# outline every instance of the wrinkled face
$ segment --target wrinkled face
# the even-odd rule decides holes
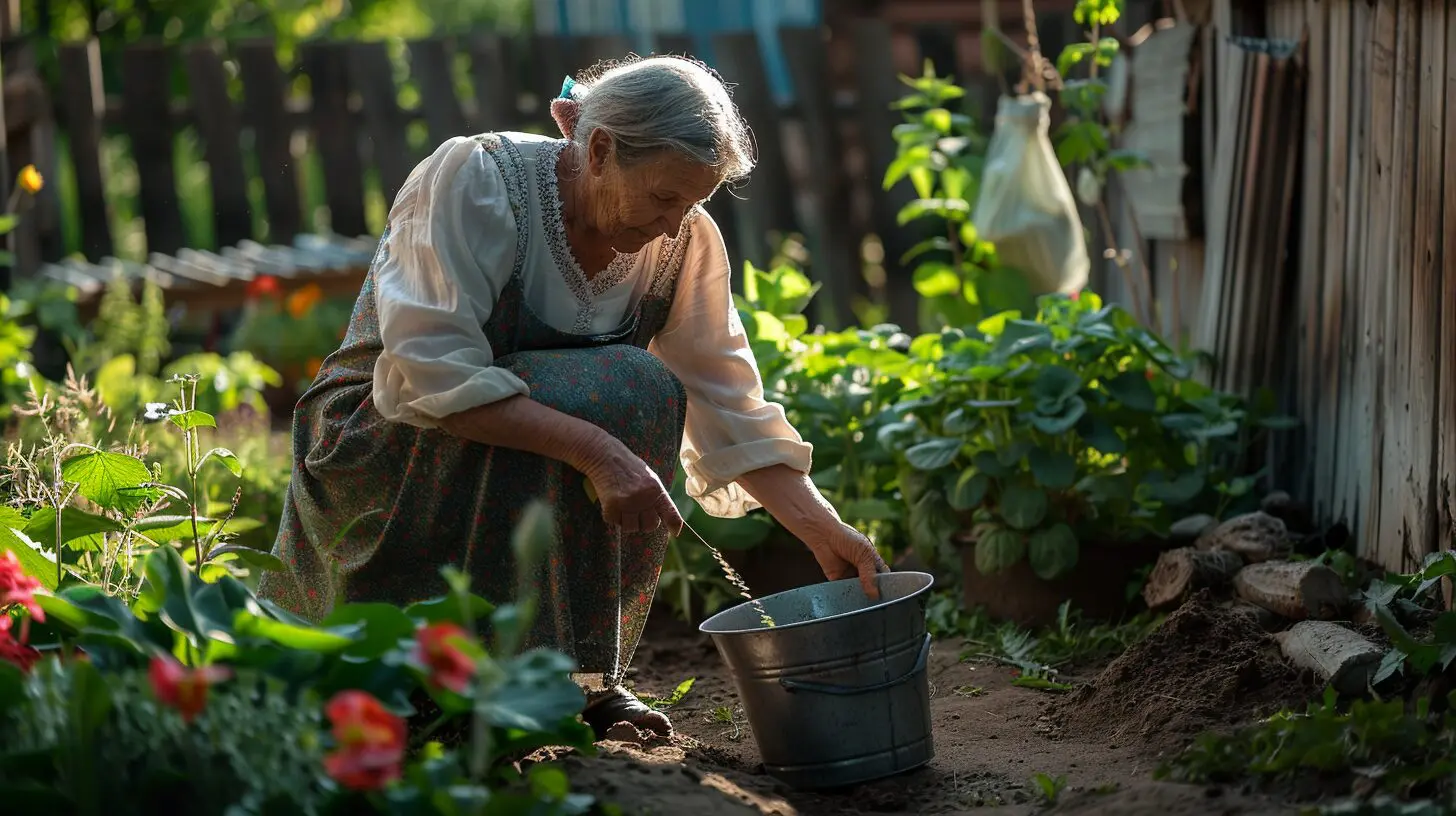
[[[617,252],[633,253],[662,236],[675,237],[688,210],[710,196],[721,182],[717,171],[674,152],[667,151],[624,167],[613,154],[611,137],[598,129],[589,138],[587,173],[592,182],[589,188],[593,225]]]

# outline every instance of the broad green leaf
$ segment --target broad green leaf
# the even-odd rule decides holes
[[[61,534],[64,544],[101,534],[120,532],[123,528],[122,524],[111,519],[85,512],[73,507],[64,507],[61,516]],[[53,507],[42,507],[35,511],[24,527],[25,535],[46,549],[55,550],[56,531],[55,526],[56,515]]]
[[[198,410],[193,410],[170,414],[169,418],[171,422],[183,430],[186,431],[201,427],[217,427],[215,418],[209,413]]]
[[[1019,530],[1031,530],[1041,523],[1046,515],[1049,504],[1047,493],[1043,489],[1018,486],[1009,486],[1002,493],[999,512],[1008,525]]]
[[[1039,485],[1045,488],[1056,490],[1068,488],[1075,482],[1077,469],[1076,460],[1065,451],[1036,448],[1027,455],[1033,476]]]
[[[1149,499],[1167,504],[1180,505],[1191,501],[1201,493],[1206,485],[1203,473],[1196,471],[1185,471],[1169,479],[1165,473],[1148,474],[1141,487]]]
[[[1058,365],[1049,365],[1041,368],[1032,386],[1032,392],[1037,399],[1060,407],[1063,402],[1078,392],[1082,385],[1082,379],[1076,372]]]
[[[311,652],[330,653],[344,651],[360,640],[359,634],[362,628],[358,625],[323,628],[296,625],[258,616],[246,611],[239,611],[234,615],[233,628],[238,635],[262,638],[288,648]]]
[[[505,674],[504,682],[487,698],[476,702],[475,711],[495,727],[531,731],[550,731],[564,720],[575,716],[586,702],[582,692],[569,674],[577,668],[573,660],[558,652],[536,648],[501,664]]]
[[[92,450],[66,460],[62,466],[62,475],[67,481],[76,483],[81,494],[102,508],[128,513],[134,512],[147,498],[138,489],[151,480],[151,473],[141,460],[131,455],[98,450]]]
[[[973,469],[968,469],[962,472],[949,496],[949,502],[952,508],[958,511],[964,512],[972,510],[981,504],[988,490],[991,480],[988,475]]]
[[[356,659],[376,659],[396,648],[399,643],[412,637],[417,629],[416,621],[403,610],[391,604],[381,603],[358,603],[338,606],[320,623],[323,628],[362,627],[362,637],[345,651],[345,657]]]
[[[53,591],[57,588],[57,573],[55,560],[34,547],[17,531],[10,527],[0,526],[0,551],[7,550],[15,554],[25,574],[41,583],[46,590]]]
[[[1157,398],[1145,373],[1141,371],[1128,371],[1104,381],[1104,387],[1114,399],[1131,409],[1144,412],[1154,412],[1157,408]]]
[[[1027,545],[1028,562],[1038,577],[1050,581],[1070,573],[1077,563],[1079,554],[1079,547],[1077,539],[1070,527],[1061,522],[1048,528],[1038,530],[1030,534]]]
[[[469,597],[469,621],[460,601],[456,596],[441,596],[412,604],[404,609],[406,615],[424,624],[444,622],[452,622],[462,626],[473,627],[493,613],[495,606],[485,599],[472,593]]]
[[[905,452],[906,460],[914,467],[920,470],[935,470],[949,465],[960,451],[961,440],[953,438],[935,438],[910,447]]]
[[[1013,473],[1013,468],[1001,462],[995,452],[983,451],[973,455],[972,464],[975,470],[994,478],[1003,478]]]
[[[1127,453],[1127,444],[1113,424],[1100,417],[1093,415],[1086,418],[1079,431],[1084,442],[1100,453],[1114,455]]]
[[[1062,404],[1060,413],[1051,416],[1042,413],[1032,414],[1030,420],[1033,426],[1044,433],[1056,435],[1065,433],[1073,428],[1082,418],[1086,412],[1086,402],[1079,396],[1072,396]]]
[[[236,476],[241,476],[243,468],[241,462],[233,452],[225,448],[218,447],[207,451],[198,462],[198,467],[210,460],[217,460]]]
[[[955,270],[947,264],[932,262],[920,264],[913,273],[913,286],[922,297],[928,298],[941,297],[959,293],[962,285],[962,280]]]
[[[1026,543],[1021,532],[1004,528],[996,528],[982,534],[975,545],[975,565],[978,571],[985,575],[994,575],[1014,565],[1022,559],[1026,552]]]

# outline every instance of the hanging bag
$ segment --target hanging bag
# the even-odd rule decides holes
[[[1082,223],[1073,194],[1049,138],[1050,97],[1037,91],[1013,97],[1004,95],[999,102],[994,131],[986,158],[978,198],[972,218],[980,238],[995,244],[1001,265],[1021,272],[1034,295],[1057,292],[1070,293],[1085,287],[1090,269]]]

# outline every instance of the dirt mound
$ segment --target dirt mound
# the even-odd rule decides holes
[[[1185,603],[1150,636],[1114,660],[1090,685],[1081,688],[1054,706],[1051,719],[1067,734],[1102,735],[1116,745],[1139,741],[1152,754],[1177,752],[1199,733],[1263,716],[1275,709],[1307,699],[1312,690],[1301,682],[1297,672],[1286,664],[1273,640],[1250,618],[1221,608],[1204,590]]]

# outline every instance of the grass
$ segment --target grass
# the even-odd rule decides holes
[[[990,660],[1010,666],[1020,672],[1013,683],[1020,686],[1055,692],[1070,690],[1071,686],[1054,679],[1063,671],[1073,667],[1094,664],[1114,657],[1142,639],[1161,623],[1162,616],[1142,614],[1118,623],[1086,621],[1065,602],[1059,609],[1056,623],[1035,631],[1027,630],[1012,623],[991,621],[985,614],[964,612],[956,595],[939,592],[930,599],[927,612],[929,629],[936,638],[963,640],[962,660]]]

